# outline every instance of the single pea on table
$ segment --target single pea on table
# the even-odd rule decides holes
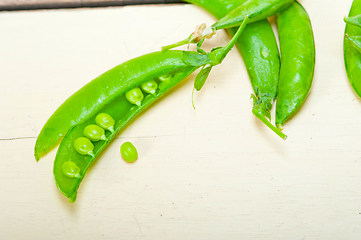
[[[130,142],[125,142],[121,145],[120,150],[121,154],[124,160],[131,163],[132,162],[133,162],[138,159],[138,154],[137,150],[134,145]]]

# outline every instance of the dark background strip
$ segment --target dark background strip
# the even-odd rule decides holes
[[[149,4],[158,4],[181,3],[185,3],[181,0],[0,0],[0,11],[6,11],[27,10],[48,9],[71,8],[94,7],[122,6],[126,5]]]

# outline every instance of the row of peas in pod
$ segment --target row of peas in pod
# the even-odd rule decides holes
[[[99,113],[95,119],[96,124],[90,124],[84,128],[84,137],[78,137],[74,142],[74,147],[77,152],[82,155],[88,155],[94,157],[93,149],[94,151],[94,146],[92,142],[96,142],[102,140],[106,142],[107,138],[105,134],[105,130],[112,132],[114,132],[114,128],[115,122],[113,118],[109,114],[105,113]],[[70,178],[80,178],[80,168],[71,160],[63,163],[62,170],[65,175]]]
[[[90,124],[85,127],[83,132],[84,136],[76,138],[74,142],[74,147],[77,152],[82,155],[88,155],[94,158],[94,146],[93,142],[103,141],[107,141],[108,139],[105,132],[107,130],[114,135],[114,130],[115,120],[108,113],[99,113],[95,118],[95,124]],[[164,88],[172,79],[172,74],[168,73],[158,77],[158,82],[154,79],[147,81],[125,93],[125,97],[130,103],[140,107],[145,94],[150,94],[155,95],[158,88]],[[137,159],[138,155],[137,151],[133,144],[129,142],[124,142],[121,147],[121,154],[124,159],[129,162],[133,162]],[[80,168],[72,161],[65,161],[62,167],[63,174],[70,178],[80,178]]]
[[[145,82],[140,85],[140,87],[136,87],[132,89],[125,94],[126,97],[129,102],[138,106],[140,106],[143,99],[144,99],[144,95],[142,91],[142,90],[146,93],[155,95],[156,91],[158,88],[158,86],[161,90],[165,86],[170,82],[172,78],[172,74],[168,73],[158,77],[158,78],[160,82],[159,87],[157,81],[155,80],[150,80]]]

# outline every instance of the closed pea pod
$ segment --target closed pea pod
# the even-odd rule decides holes
[[[311,87],[314,73],[315,63],[315,47],[313,33],[311,23],[308,15],[304,8],[296,0],[290,7],[276,15],[277,25],[279,36],[281,56],[281,63],[280,76],[276,106],[276,126],[281,129],[284,123],[292,117],[300,108],[306,99]]]
[[[270,112],[277,95],[278,89],[280,69],[280,58],[277,43],[272,28],[267,19],[265,19],[248,25],[242,36],[239,40],[237,46],[239,49],[244,60],[252,85],[254,92],[252,95],[253,103],[252,113],[280,137],[285,140],[287,136],[270,123],[271,117]]]
[[[286,140],[286,135],[272,125],[267,119],[271,119],[270,111],[275,100],[277,94],[280,66],[280,59],[279,52],[275,36],[271,26],[266,18],[247,25],[240,38],[237,39],[236,45],[241,54],[247,69],[248,74],[255,94],[254,97],[254,104],[253,113],[263,122],[282,138]],[[246,3],[248,0],[223,1],[225,0],[188,0],[188,2],[195,4],[203,8],[219,19],[229,14],[229,12]],[[232,35],[234,35],[236,28],[227,28],[226,30]]]
[[[350,83],[356,94],[361,98],[361,82],[360,78],[361,74],[361,54],[356,47],[357,47],[356,42],[353,46],[351,40],[357,41],[357,39],[361,34],[361,27],[358,26],[357,23],[357,19],[352,19],[354,17],[358,16],[361,12],[361,0],[354,0],[350,9],[349,16],[348,14],[349,21],[346,20],[345,34],[345,38],[343,46],[344,54],[344,60],[346,72]],[[356,21],[352,21],[352,20],[356,20]]]

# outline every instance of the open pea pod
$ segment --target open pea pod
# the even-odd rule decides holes
[[[165,52],[160,51],[147,54],[130,60],[125,62],[102,74],[84,86],[65,101],[52,115],[45,124],[42,129],[37,138],[34,150],[34,154],[37,161],[53,147],[57,144],[62,137],[73,127],[85,121],[97,112],[108,103],[120,95],[141,84],[147,80],[152,79],[160,75],[189,67],[189,65],[183,59],[183,51],[174,50]]]
[[[57,187],[71,202],[75,202],[78,188],[90,165],[115,136],[119,132],[138,114],[197,69],[205,65],[214,66],[220,64],[229,52],[244,29],[248,21],[247,17],[230,42],[224,47],[212,49],[208,54],[204,52],[180,51],[171,50],[153,53],[129,61],[114,68],[101,77],[94,80],[81,89],[67,100],[54,114],[45,125],[38,138],[35,149],[35,156],[46,151],[51,144],[46,144],[46,139],[54,145],[64,132],[66,133],[59,146],[54,163],[54,175]],[[64,116],[68,114],[64,123],[57,123],[54,119],[61,121],[60,116]],[[106,130],[106,134],[95,129],[95,124]],[[143,59],[151,62],[144,64]],[[144,71],[143,67],[148,67],[148,71]],[[129,78],[125,77],[129,74]]]
[[[155,94],[144,92],[144,96],[140,106],[130,102],[127,98],[125,94],[121,95],[103,107],[99,112],[102,114],[107,113],[114,121],[113,131],[106,131],[106,140],[97,141],[92,143],[94,147],[91,155],[83,155],[78,152],[74,146],[74,142],[79,138],[84,137],[84,129],[91,124],[96,124],[96,120],[97,114],[93,116],[89,119],[73,128],[67,133],[61,142],[55,158],[53,171],[56,184],[60,192],[64,194],[68,198],[70,202],[74,202],[76,200],[77,190],[87,171],[91,164],[101,152],[124,126],[139,113],[142,111],[163,95],[169,90],[196,70],[199,67],[188,67],[179,72],[172,73],[172,77],[166,83],[159,80],[154,80],[160,88],[157,88]],[[68,172],[75,171],[76,166],[78,169],[78,176],[70,178]],[[70,162],[75,164],[74,168],[63,169],[64,164],[68,164]]]

